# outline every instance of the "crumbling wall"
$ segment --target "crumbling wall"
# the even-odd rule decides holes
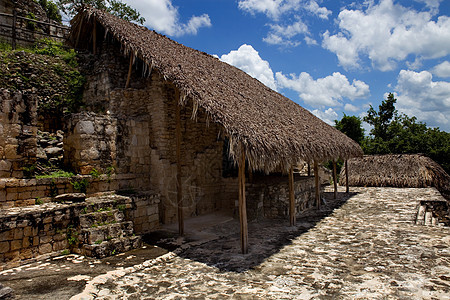
[[[132,186],[138,191],[153,190],[161,195],[160,212],[160,221],[164,223],[175,222],[177,213],[176,188],[176,106],[179,100],[175,98],[175,87],[154,69],[149,76],[142,77],[142,62],[137,62],[133,69],[129,88],[125,89],[129,60],[123,57],[119,45],[109,41],[100,44],[96,58],[89,55],[84,58],[84,68],[88,71],[87,84],[84,94],[84,102],[91,113],[77,114],[68,127],[68,137],[65,141],[65,154],[68,161],[72,161],[75,168],[86,174],[91,168],[102,169],[109,164],[114,166],[116,174],[127,174],[147,183]],[[219,125],[208,122],[205,112],[200,108],[193,119],[193,104],[189,101],[181,110],[182,143],[181,147],[184,214],[190,216],[202,214],[223,208],[234,209],[234,197],[229,197],[231,193],[222,193],[234,179],[223,179],[222,172],[223,141],[220,133],[221,129]],[[108,126],[114,128],[115,136],[105,142],[104,132],[96,129],[100,118],[104,129]],[[98,151],[100,143],[108,145],[102,155]],[[84,127],[91,129],[88,133]],[[89,126],[79,125],[89,123]]]
[[[289,185],[287,176],[267,176],[264,178],[256,179],[255,181],[246,185],[246,195],[248,219],[251,220],[264,218],[287,218],[289,215]],[[295,176],[294,184],[295,204],[297,214],[307,209],[315,206],[315,182],[314,177],[305,177]],[[321,189],[323,193],[323,187]]]
[[[0,178],[17,177],[22,177],[24,168],[29,167],[35,163],[36,159],[36,154],[37,144],[36,140],[37,128],[37,103],[36,98],[32,95],[28,95],[17,92],[11,92],[2,88],[0,91]]]

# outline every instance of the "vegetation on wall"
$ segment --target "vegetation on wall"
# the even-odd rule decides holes
[[[38,113],[54,115],[78,111],[82,105],[82,95],[85,79],[78,69],[76,53],[73,49],[65,49],[62,44],[49,39],[44,39],[37,44],[34,48],[12,50],[9,46],[4,44],[0,45],[0,87],[25,93],[33,93],[37,95],[38,99]]]

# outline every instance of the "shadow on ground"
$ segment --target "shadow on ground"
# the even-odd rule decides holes
[[[239,220],[234,219],[202,230],[202,238],[198,239],[196,234],[190,231],[186,223],[186,235],[181,239],[176,232],[168,230],[160,230],[144,237],[145,242],[171,251],[180,248],[179,256],[188,259],[204,263],[217,268],[222,271],[243,272],[256,267],[269,257],[278,252],[285,246],[291,244],[292,241],[308,231],[324,218],[331,214],[334,210],[342,206],[350,198],[356,194],[339,193],[337,199],[333,200],[333,193],[324,193],[325,204],[320,211],[316,209],[312,209],[303,213],[298,217],[296,226],[291,227],[287,220],[262,220],[248,224],[249,247],[249,254],[241,254]]]

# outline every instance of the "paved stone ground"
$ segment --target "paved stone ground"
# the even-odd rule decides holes
[[[177,250],[137,265],[98,276],[87,282],[85,290],[72,299],[205,299],[235,298],[240,299],[430,299],[450,299],[450,228],[414,225],[415,214],[419,200],[439,198],[438,192],[434,189],[360,188],[351,188],[353,194],[336,202],[329,201],[320,214],[312,211],[299,218],[297,226],[293,228],[282,222],[264,222],[249,224],[250,248],[247,255],[239,255],[239,235],[235,228],[240,228],[234,221],[212,228],[216,233],[215,239],[186,242]]]

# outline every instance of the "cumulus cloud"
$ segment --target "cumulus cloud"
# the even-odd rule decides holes
[[[355,112],[359,111],[359,108],[349,103],[346,103],[344,106],[344,111]]]
[[[290,25],[284,26],[277,24],[273,24],[269,25],[271,29],[268,34],[263,40],[269,44],[281,45],[290,46],[296,46],[300,44],[300,42],[291,39],[300,34],[304,34],[309,35],[308,27],[300,20]]]
[[[449,61],[445,61],[440,64],[436,66],[432,69],[432,73],[436,75],[436,76],[443,77],[443,78],[450,77],[450,63]]]
[[[203,27],[208,27],[212,26],[209,15],[205,14],[198,16],[192,16],[189,21],[185,24],[180,21],[180,19],[177,7],[173,6],[172,0],[148,0],[144,1],[130,0],[123,0],[128,4],[139,11],[142,16],[146,19],[145,25],[161,33],[173,36],[181,36],[187,34],[197,34],[198,30]]]
[[[328,109],[324,111],[318,110],[316,109],[312,111],[312,113],[323,121],[332,126],[336,125],[335,124],[334,120],[337,120],[338,116],[338,115],[332,108],[328,108]]]
[[[273,72],[268,62],[262,59],[259,54],[251,45],[244,44],[240,46],[238,50],[234,50],[227,54],[222,55],[219,59],[230,64],[242,70],[251,76],[257,79],[272,89],[276,90],[276,85]]]
[[[269,25],[270,30],[267,35],[263,40],[269,44],[295,47],[301,43],[301,39],[295,39],[299,35],[303,35],[305,40],[308,45],[314,45],[318,43],[310,36],[310,32],[308,26],[298,17],[303,13],[314,15],[322,19],[327,19],[332,12],[326,8],[321,6],[314,0],[240,0],[238,3],[238,8],[253,15],[259,13],[265,14],[271,21]]]
[[[399,4],[394,4],[392,0],[382,0],[375,6],[371,0],[366,10],[351,10],[345,9],[341,11],[338,17],[338,24],[340,31],[336,34],[332,34],[328,31],[324,32],[322,46],[336,54],[341,65],[345,68],[361,67],[361,58],[366,57],[371,61],[373,66],[383,71],[393,70],[397,62],[404,60],[410,55],[426,59],[440,58],[450,54],[450,18],[446,16],[439,16],[436,21],[432,20],[434,11],[417,11],[404,7]],[[430,0],[425,2],[431,5],[438,2]]]
[[[432,74],[427,71],[417,72],[409,70],[401,70],[399,74],[396,87],[397,107],[400,111],[405,113],[410,116],[416,116],[419,120],[424,121],[431,126],[438,126],[448,131],[450,127],[450,82],[442,81],[433,81]]]
[[[314,107],[329,106],[333,107],[342,105],[341,102],[343,98],[348,98],[352,100],[359,98],[364,98],[368,97],[370,93],[369,86],[362,81],[354,80],[351,84],[346,76],[338,72],[336,72],[329,76],[315,80],[312,78],[310,74],[303,72],[298,76],[291,74],[288,77],[277,71],[276,76],[277,82],[279,87],[291,89],[299,93],[299,97],[306,103]]]
[[[328,19],[329,16],[332,12],[326,8],[324,7],[320,7],[316,1],[308,1],[310,2],[306,4],[305,9],[310,12],[322,19]]]

